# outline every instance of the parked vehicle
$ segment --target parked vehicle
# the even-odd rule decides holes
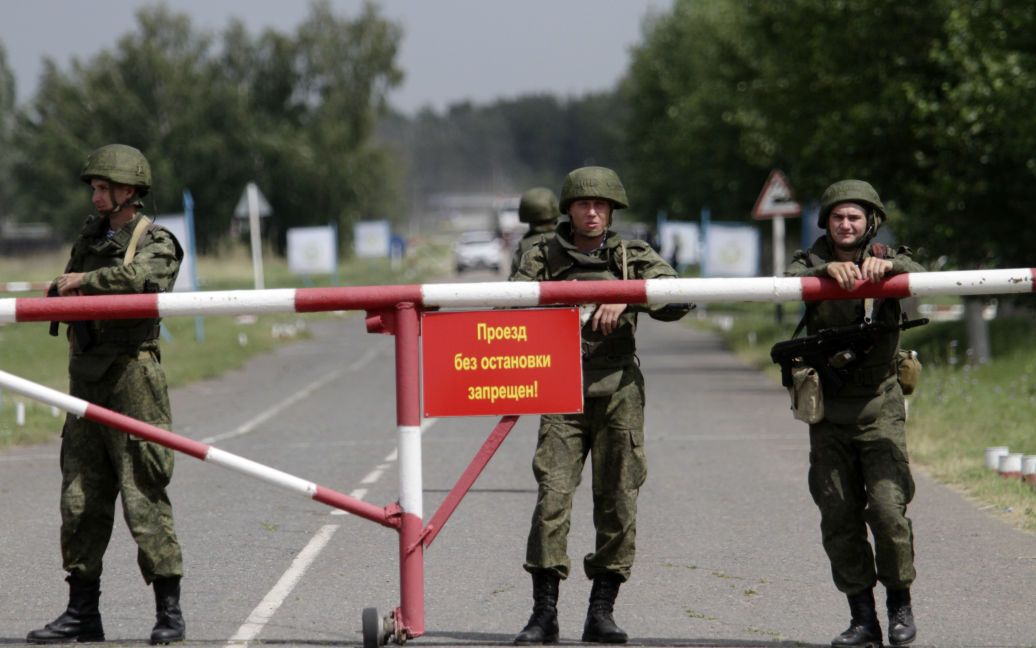
[[[496,272],[500,271],[503,249],[501,240],[494,232],[485,230],[463,232],[453,246],[454,266],[458,274],[470,269],[488,269]]]

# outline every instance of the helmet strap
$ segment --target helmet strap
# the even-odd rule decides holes
[[[110,183],[108,188],[110,202],[112,203],[113,207],[108,213],[109,217],[117,214],[122,210],[134,200],[139,200],[135,189],[132,196],[125,201],[120,203],[115,200],[114,189]]]
[[[876,237],[877,231],[877,218],[873,208],[867,208],[867,227],[863,235],[861,236],[857,252],[858,262],[862,262],[865,251],[872,240]]]
[[[124,205],[117,202],[115,198],[114,191],[110,183],[108,189],[109,196],[109,200],[113,207],[108,211],[108,215],[113,215],[117,213],[121,210]]]

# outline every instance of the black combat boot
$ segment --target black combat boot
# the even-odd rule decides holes
[[[514,639],[514,644],[538,644],[557,643],[559,639],[559,628],[557,616],[557,606],[560,578],[557,574],[547,571],[537,571],[532,573],[533,591],[534,604],[532,613],[526,625]]]
[[[880,625],[877,617],[872,589],[866,589],[859,593],[847,596],[851,613],[851,620],[849,628],[833,639],[831,643],[832,647],[877,648],[881,648],[882,642]]]
[[[157,578],[153,583],[156,606],[156,621],[150,639],[151,645],[183,641],[185,637],[185,623],[183,619],[179,603],[180,595],[180,577]]]
[[[888,636],[889,641],[892,646],[902,646],[912,643],[916,636],[916,629],[912,612],[910,592],[909,588],[895,590],[887,590],[887,607],[889,623]]]
[[[612,643],[626,643],[628,638],[627,633],[617,626],[613,618],[613,607],[622,581],[617,575],[609,574],[595,577],[593,583],[589,599],[589,605],[582,638],[583,642]]]
[[[99,608],[99,580],[87,581],[70,574],[66,579],[69,585],[69,601],[65,612],[43,628],[29,632],[26,639],[28,643],[39,644],[78,642],[102,642],[105,638]]]

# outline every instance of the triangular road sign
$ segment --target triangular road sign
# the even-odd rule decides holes
[[[753,219],[766,219],[781,216],[797,216],[801,214],[801,205],[794,201],[792,190],[787,180],[781,171],[774,169],[770,174],[752,210]]]
[[[247,185],[234,209],[234,216],[238,218],[245,219],[249,218],[248,205],[248,187]],[[255,190],[257,195],[258,213],[259,217],[269,217],[272,213],[271,206],[261,191],[256,186]],[[255,185],[249,181],[248,185]]]

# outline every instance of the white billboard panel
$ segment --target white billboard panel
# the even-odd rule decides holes
[[[760,237],[758,229],[753,225],[733,225],[719,224],[712,222],[709,226],[706,236],[705,249],[706,260],[705,267],[708,277],[758,277],[760,264]]]
[[[372,258],[385,257],[389,256],[391,234],[389,221],[384,220],[377,221],[362,221],[354,224],[354,250],[357,257],[362,258]]]
[[[700,228],[698,223],[674,221],[668,221],[662,224],[660,231],[660,241],[661,247],[660,254],[668,263],[676,265],[691,265],[700,263]]]
[[[292,228],[287,231],[287,256],[289,268],[294,274],[304,276],[334,274],[337,266],[336,228],[330,226],[321,226]]]

